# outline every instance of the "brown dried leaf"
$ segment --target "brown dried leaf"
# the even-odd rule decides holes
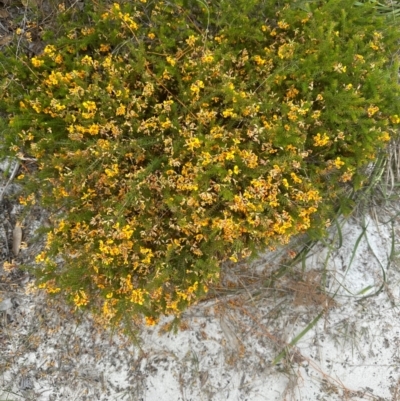
[[[223,316],[220,320],[220,326],[224,334],[227,341],[233,349],[238,350],[240,346],[239,340],[238,339],[234,331],[230,326],[229,328],[228,322],[224,320]]]
[[[32,8],[36,6],[37,6],[37,1],[33,0],[20,0],[23,6],[27,8]]]
[[[19,252],[21,247],[22,237],[22,228],[20,224],[21,223],[17,223],[13,231],[13,239],[12,250],[14,255],[17,256]]]
[[[13,38],[13,35],[7,35],[0,38],[0,46],[7,45],[11,43]]]
[[[6,9],[2,8],[0,8],[0,19],[7,19],[10,15],[10,14]]]

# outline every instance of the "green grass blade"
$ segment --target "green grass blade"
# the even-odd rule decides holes
[[[292,340],[285,349],[281,351],[279,355],[273,360],[272,365],[276,365],[287,353],[290,347],[292,347],[297,344],[300,339],[309,331],[312,329],[323,315],[325,311],[321,311],[313,320],[313,321],[308,324],[305,329],[304,329],[293,339]]]
[[[350,261],[347,269],[346,272],[350,269],[350,265],[351,266],[356,254],[356,252],[360,243],[362,239],[366,234],[366,232],[368,225],[366,225],[363,229],[357,240],[353,249]]]
[[[339,239],[339,243],[337,249],[340,249],[342,247],[343,243],[343,239],[342,230],[340,225],[337,218],[336,220],[335,218],[335,224],[337,228],[338,232]]]
[[[355,257],[357,250],[362,239],[366,234],[367,227],[368,225],[363,227],[361,234],[359,235],[353,248],[351,257],[348,265],[343,278],[343,281],[349,271]],[[339,285],[335,292],[333,293],[332,297],[336,296],[341,286],[346,292],[347,292],[352,295],[357,295],[353,293],[348,289],[348,288],[341,283],[339,281]]]
[[[359,299],[358,301],[361,301],[378,295],[383,289],[384,288],[387,281],[386,271],[388,270],[393,259],[395,255],[395,235],[394,231],[393,222],[392,223],[391,248],[388,257],[388,259],[386,269],[384,267],[378,257],[373,250],[368,240],[368,237],[366,237],[368,246],[375,258],[378,262],[381,268],[383,278],[382,283],[378,290],[371,294],[369,294]]]
[[[361,295],[365,293],[374,287],[370,285],[368,285],[368,286],[358,292],[357,295]]]

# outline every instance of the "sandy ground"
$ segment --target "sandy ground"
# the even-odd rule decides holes
[[[2,250],[1,266],[10,254],[13,226],[23,217],[23,239],[27,244],[16,259],[16,268],[9,271],[0,270],[0,400],[50,401],[55,400],[215,401],[224,400],[270,401],[279,400],[400,400],[400,269],[396,259],[399,246],[400,222],[397,205],[393,204],[379,209],[379,220],[367,214],[363,217],[344,220],[331,228],[331,234],[324,244],[317,244],[269,288],[262,285],[302,247],[301,242],[259,257],[256,262],[231,267],[224,272],[224,294],[194,306],[185,313],[177,333],[167,331],[171,318],[164,318],[157,326],[140,330],[135,345],[131,339],[102,330],[89,319],[31,289],[32,278],[18,268],[18,264],[29,264],[40,245],[33,240],[35,228],[43,223],[44,218],[38,209],[25,216],[13,197],[18,188],[12,183],[1,205],[0,239]]]
[[[149,401],[217,401],[222,400],[273,401],[400,400],[400,263],[397,259],[400,237],[400,205],[393,203],[362,217],[344,220],[331,228],[331,236],[322,244],[314,246],[296,266],[287,267],[285,275],[274,280],[274,287],[262,285],[290,261],[290,256],[303,247],[300,242],[271,253],[261,255],[255,263],[233,266],[224,270],[222,294],[197,305],[185,313],[177,333],[167,331],[171,318],[165,318],[155,327],[141,329],[135,340],[102,330],[87,316],[72,312],[67,306],[31,290],[32,278],[20,269],[20,265],[33,265],[34,255],[40,250],[40,242],[35,242],[35,229],[46,223],[46,214],[38,208],[26,214],[18,204],[18,187],[12,180],[0,202],[0,400],[47,401],[63,400],[112,401],[116,400]],[[12,41],[13,20],[26,12],[27,8],[15,7],[0,15],[3,28],[0,47]],[[26,245],[15,259],[15,267],[7,272],[2,267],[5,261],[10,262],[14,228],[17,222],[22,222],[23,241]],[[28,49],[35,54],[39,53],[43,45],[37,36]],[[9,176],[0,174],[0,196]],[[0,162],[0,171],[12,172],[14,167]]]

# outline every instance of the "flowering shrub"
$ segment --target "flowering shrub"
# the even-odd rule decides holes
[[[389,141],[400,121],[396,61],[389,56],[396,50],[397,33],[385,30],[384,21],[367,6],[354,9],[349,1],[311,2],[307,11],[295,7],[297,3],[288,1],[278,10],[274,0],[240,0],[229,2],[143,0],[114,3],[88,2],[84,21],[71,22],[66,10],[63,35],[50,39],[41,56],[3,59],[7,69],[0,103],[11,115],[3,147],[19,158],[26,154],[39,160],[36,174],[20,179],[29,191],[19,200],[26,205],[38,200],[54,212],[45,250],[37,256],[39,285],[50,293],[63,292],[78,307],[86,307],[99,312],[103,320],[115,324],[125,316],[144,316],[151,325],[160,314],[177,314],[208,291],[206,287],[217,280],[220,264],[229,259],[233,261],[253,255],[258,250],[288,241],[291,236],[327,225],[333,208],[347,185],[362,185],[362,167],[375,158],[378,151]]]

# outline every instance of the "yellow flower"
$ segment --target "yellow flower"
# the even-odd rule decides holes
[[[52,99],[50,103],[51,107],[57,111],[61,111],[65,109],[67,107],[64,105],[60,104],[60,102],[56,99]]]
[[[318,119],[320,117],[321,113],[321,111],[319,110],[317,110],[313,112],[312,117],[314,119]]]
[[[38,57],[33,57],[31,60],[32,65],[37,68],[43,65],[44,63],[44,61],[37,58]]]
[[[51,287],[53,286],[49,287],[46,289],[47,293],[57,293],[61,291],[61,288],[55,287]]]
[[[140,247],[140,253],[146,256],[145,257],[142,261],[145,264],[150,264],[151,262],[151,258],[155,256],[154,255],[151,249],[142,247]]]
[[[286,96],[288,99],[292,99],[294,98],[299,94],[299,90],[297,90],[293,85],[287,90],[286,95]]]
[[[108,44],[101,44],[99,50],[101,52],[108,52],[110,49],[110,45]]]
[[[82,58],[81,63],[84,65],[92,65],[94,64],[93,60],[91,56],[86,55]]]
[[[153,33],[149,33],[147,36],[151,39],[153,40],[155,38],[155,34]]]
[[[225,160],[233,160],[235,157],[235,150],[231,150],[227,152],[225,152]]]
[[[92,124],[87,131],[87,132],[92,135],[96,135],[100,132],[99,131],[100,128],[98,124]]]
[[[398,115],[394,115],[390,117],[391,122],[394,124],[399,124],[400,122],[400,117]]]
[[[391,141],[390,140],[391,138],[388,132],[385,131],[384,133],[383,131],[381,136],[379,136],[379,139],[385,142]]]
[[[171,78],[171,74],[165,69],[163,72],[162,78],[165,80],[170,80]]]
[[[95,114],[91,113],[82,112],[81,114],[84,119],[89,119],[93,117],[94,115]]]
[[[291,175],[291,177],[295,183],[302,183],[302,181],[296,174],[292,172]]]
[[[60,73],[58,73],[58,74],[53,71],[52,71],[49,76],[47,80],[45,80],[45,83],[50,86],[51,85],[58,85],[60,76]]]
[[[197,138],[190,138],[186,140],[185,141],[185,146],[186,146],[192,151],[196,148],[197,148],[201,147],[201,143],[199,139]]]
[[[58,64],[62,64],[63,60],[63,58],[60,54],[58,55],[54,58],[54,61]]]
[[[158,322],[152,317],[147,317],[146,315],[145,319],[146,325],[149,326],[153,326]]]
[[[379,111],[379,107],[375,106],[372,106],[372,105],[367,109],[368,115],[368,117],[371,117]]]
[[[172,123],[167,117],[166,121],[165,121],[161,123],[161,127],[164,129],[167,129],[171,127],[172,125]]]
[[[212,162],[212,158],[210,153],[208,152],[202,152],[200,158],[201,162],[202,161],[201,165],[204,166],[208,165]]]
[[[364,63],[365,61],[363,56],[358,54],[357,53],[354,57],[354,60],[360,62],[360,63]]]
[[[113,164],[111,169],[106,168],[105,171],[106,175],[111,178],[119,174],[119,171],[118,164]]]
[[[209,53],[205,55],[202,58],[202,62],[207,63],[211,63],[214,59],[213,55]]]
[[[257,55],[253,57],[253,59],[257,65],[261,66],[265,64],[266,62],[266,60],[265,60],[258,55]]]
[[[116,115],[118,116],[119,115],[125,115],[126,109],[126,107],[122,104],[120,104],[116,111]]]
[[[87,36],[94,33],[95,31],[95,29],[94,28],[90,28],[84,27],[85,28],[81,29],[81,33],[85,36]]]
[[[108,55],[104,60],[101,65],[105,68],[110,68],[112,64],[112,55]],[[110,85],[110,83],[108,87],[107,86],[107,90],[110,94],[110,90],[109,92],[108,88]]]
[[[143,290],[137,289],[138,290],[133,290],[130,297],[130,301],[134,303],[136,303],[140,305],[143,305],[144,301],[144,297],[145,293]]]
[[[44,49],[44,54],[50,55],[50,56],[54,55],[54,54],[56,50],[55,46],[53,45],[47,45]]]
[[[89,111],[89,112],[96,111],[97,109],[96,103],[92,101],[86,101],[82,103],[83,107]]]
[[[222,113],[223,117],[225,118],[232,117],[236,117],[237,115],[238,114],[234,113],[232,108],[231,108],[224,110]]]
[[[291,43],[286,43],[278,48],[278,54],[279,58],[284,59],[289,59],[293,56],[294,52],[294,45]]]
[[[279,28],[283,29],[287,29],[289,28],[289,24],[287,23],[283,20],[282,21],[278,21],[277,26],[278,24]]]
[[[175,66],[176,62],[177,61],[172,58],[173,57],[167,56],[166,60],[171,66]]]
[[[378,47],[375,43],[371,42],[370,42],[369,46],[374,50],[379,50],[379,45]]]
[[[321,137],[321,135],[319,132],[317,135],[313,137],[314,141],[314,146],[319,147],[325,146],[325,145],[329,143],[329,137],[328,137],[325,132]]]
[[[198,98],[199,100],[200,89],[204,88],[204,84],[203,81],[199,80],[198,80],[193,84],[190,86],[191,93],[192,91],[195,96],[196,101]]]
[[[88,298],[86,294],[83,290],[80,290],[76,292],[73,300],[74,300],[75,305],[78,307],[88,304]]]
[[[39,253],[35,258],[35,261],[36,263],[40,263],[44,262],[46,258],[46,253],[44,252]]]
[[[188,39],[186,39],[186,43],[190,46],[192,47],[192,45],[193,47],[196,41],[196,37],[194,35],[190,35]]]
[[[337,169],[340,169],[345,163],[340,159],[342,158],[338,157],[334,160],[334,164]]]

